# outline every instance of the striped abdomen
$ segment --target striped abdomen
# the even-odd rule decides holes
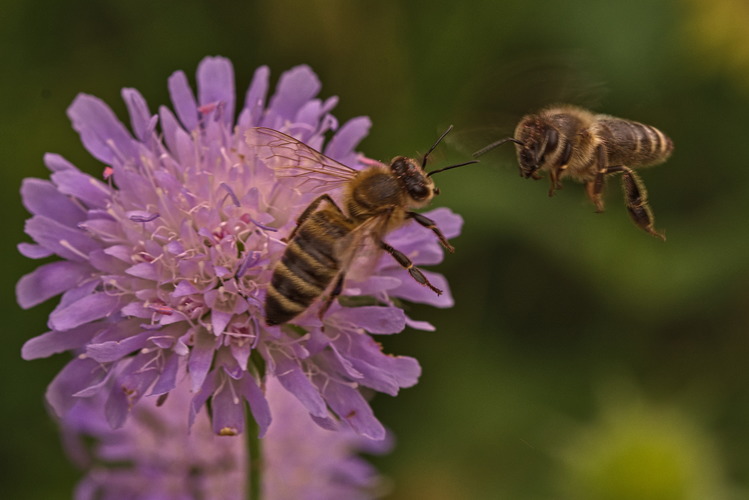
[[[298,228],[296,233],[288,245],[281,259],[274,269],[266,297],[265,305],[266,323],[271,326],[287,322],[306,310],[325,290],[340,270],[340,262],[338,256],[339,241],[350,233],[353,223],[333,208],[312,213]]]
[[[632,167],[652,165],[665,162],[673,151],[673,143],[668,137],[655,127],[632,121],[606,116],[599,116],[597,122],[599,129],[599,134],[606,144],[609,165],[623,165]]]

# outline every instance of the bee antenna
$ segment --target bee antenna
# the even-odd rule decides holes
[[[447,129],[437,140],[431,147],[423,157],[422,164],[421,166],[423,171],[425,169],[427,162],[427,158],[440,143],[449,132],[453,129],[453,125],[450,125]]]
[[[490,144],[472,154],[473,157],[476,158],[507,142],[512,142],[519,145],[523,146],[524,144],[523,142],[518,140],[511,137],[507,137]]]
[[[450,166],[449,166],[436,170],[427,173],[427,177],[429,177],[437,173],[444,172],[444,171],[472,164],[479,163],[479,160],[474,160]]]

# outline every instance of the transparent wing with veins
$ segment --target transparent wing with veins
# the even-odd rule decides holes
[[[250,128],[246,133],[247,144],[255,149],[259,157],[271,168],[276,172],[277,177],[294,179],[298,181],[297,186],[303,186],[311,191],[330,189],[350,181],[357,175],[358,171],[334,160],[317,151],[296,139],[281,132],[263,127]]]

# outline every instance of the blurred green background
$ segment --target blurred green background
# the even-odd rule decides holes
[[[435,202],[463,214],[466,222],[453,254],[438,269],[449,278],[457,306],[446,311],[413,305],[408,313],[438,326],[434,333],[408,331],[384,340],[386,351],[418,357],[424,369],[420,384],[395,398],[380,395],[373,400],[377,415],[398,437],[395,452],[374,461],[390,481],[389,499],[749,499],[749,193],[749,4],[743,0],[576,0],[553,2],[526,0],[444,2],[421,0],[394,2],[330,0],[317,2],[267,1],[4,1],[0,16],[0,134],[3,213],[9,233],[2,239],[5,348],[1,350],[0,475],[4,498],[69,498],[80,473],[66,462],[55,427],[42,406],[44,388],[68,358],[64,355],[26,363],[19,358],[22,342],[42,332],[54,301],[25,312],[16,307],[13,289],[16,280],[37,265],[16,253],[26,215],[18,193],[22,177],[48,177],[41,158],[46,151],[60,153],[88,172],[99,174],[102,167],[84,151],[64,112],[78,91],[96,94],[126,117],[119,91],[125,86],[138,88],[153,108],[169,102],[165,79],[178,68],[191,76],[204,55],[224,55],[234,61],[238,91],[243,93],[255,67],[268,63],[275,77],[295,64],[309,63],[321,77],[324,96],[341,96],[335,114],[342,120],[368,114],[375,125],[360,149],[378,160],[423,151],[450,122],[457,126],[440,161],[461,161],[481,145],[511,133],[522,114],[555,102],[570,102],[657,126],[673,138],[677,150],[669,163],[642,172],[665,244],[634,227],[625,213],[618,180],[609,183],[606,213],[594,214],[581,186],[569,183],[552,200],[547,197],[547,183],[519,179],[511,146],[486,156],[481,164],[438,176],[442,194]]]

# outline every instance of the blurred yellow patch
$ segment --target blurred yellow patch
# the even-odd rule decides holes
[[[559,485],[564,498],[579,500],[716,500],[735,498],[727,493],[720,457],[707,429],[703,429],[691,416],[675,408],[650,404],[633,395],[631,390],[609,390],[598,420],[571,433],[569,440],[561,452],[562,472]]]
[[[685,44],[688,51],[702,57],[692,57],[705,71],[724,73],[745,90],[749,90],[749,3],[745,0],[683,0],[687,7],[684,18],[686,40]]]

